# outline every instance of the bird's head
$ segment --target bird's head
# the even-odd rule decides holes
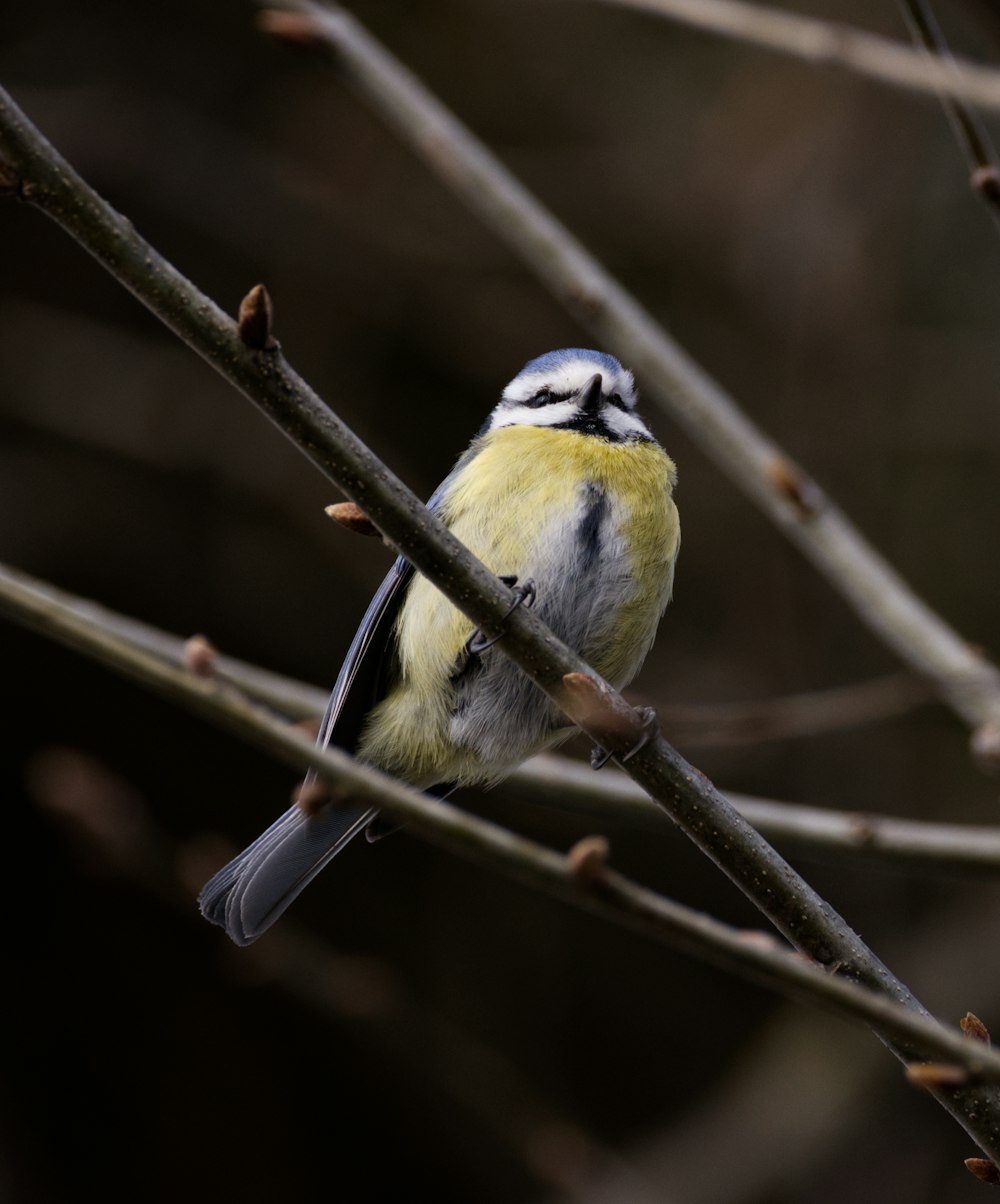
[[[595,351],[574,348],[554,351],[531,360],[506,387],[484,430],[494,430],[504,426],[526,425],[570,430],[603,438],[612,442],[651,441],[650,433],[635,411],[636,391],[632,375],[615,357]]]

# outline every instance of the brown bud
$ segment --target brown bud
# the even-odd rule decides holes
[[[960,1027],[965,1036],[985,1043],[990,1046],[990,1037],[989,1032],[984,1023],[974,1013],[968,1012],[960,1021]]]
[[[604,836],[592,835],[579,840],[567,853],[567,862],[570,874],[581,886],[588,887],[593,886],[600,882],[610,854],[610,844]]]
[[[327,42],[318,23],[308,14],[266,9],[260,12],[257,17],[257,26],[266,34],[295,45],[309,49],[327,49]]]
[[[21,181],[17,171],[13,165],[0,158],[0,194],[7,193],[17,193],[20,187]]]
[[[964,1164],[971,1174],[983,1182],[996,1185],[1000,1183],[1000,1168],[990,1159],[977,1157],[964,1160]]]
[[[238,323],[240,338],[246,346],[256,350],[273,350],[278,346],[271,333],[272,328],[273,310],[271,299],[264,285],[258,284],[253,287],[241,301],[238,313]]]
[[[973,757],[980,768],[989,773],[995,773],[1000,772],[1000,722],[993,720],[989,720],[978,727],[972,734],[970,745]]]
[[[209,678],[214,676],[216,670],[219,652],[204,635],[196,634],[185,641],[183,658],[185,668],[197,677]]]
[[[741,942],[747,945],[769,951],[775,951],[786,948],[773,934],[762,930],[747,929],[739,932],[738,937]],[[807,957],[808,962],[813,960]]]
[[[642,727],[634,709],[602,681],[585,673],[571,672],[563,676],[562,683],[565,694],[564,706],[568,714],[581,725],[594,725],[612,740],[630,737],[636,739],[641,735]]]
[[[970,183],[974,191],[978,192],[985,199],[994,204],[1000,203],[1000,172],[996,166],[991,164],[977,167],[971,174]]]
[[[329,517],[347,530],[366,536],[380,536],[380,532],[364,511],[355,502],[341,502],[326,507],[325,512]]]
[[[959,1064],[928,1062],[926,1063],[910,1063],[905,1070],[906,1078],[913,1084],[931,1089],[937,1088],[962,1086],[968,1082],[970,1077],[969,1072]]]
[[[322,727],[322,722],[321,718],[316,716],[299,720],[293,725],[295,729],[303,733],[314,741],[318,738]]]
[[[304,811],[307,816],[315,816],[326,805],[332,801],[332,794],[327,785],[318,779],[310,779],[299,784],[294,793],[294,802]]]
[[[796,465],[786,458],[779,456],[774,458],[768,466],[767,473],[771,483],[780,495],[794,507],[800,519],[807,519],[816,515],[822,506],[822,495],[818,486]]]

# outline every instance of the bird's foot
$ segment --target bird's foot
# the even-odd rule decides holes
[[[466,649],[470,655],[479,655],[497,643],[505,634],[502,624],[521,604],[530,607],[537,597],[537,589],[534,580],[530,578],[518,586],[518,576],[501,576],[499,580],[512,589],[513,599],[512,603],[502,620],[499,632],[494,637],[485,638],[480,628],[475,629],[466,642]]]
[[[620,764],[624,764],[632,758],[654,738],[658,731],[657,717],[655,711],[649,707],[636,708],[642,719],[642,732],[637,740],[630,749],[616,758]],[[604,767],[615,754],[595,744],[592,750],[590,763],[593,770],[598,770]]]

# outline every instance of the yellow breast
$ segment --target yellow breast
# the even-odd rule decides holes
[[[647,652],[670,594],[673,563],[679,543],[679,525],[671,494],[676,475],[673,464],[660,447],[652,443],[614,443],[577,432],[540,427],[512,426],[490,431],[479,442],[474,456],[453,479],[440,511],[443,521],[478,558],[498,575],[535,576],[541,590],[554,587],[553,574],[571,572],[569,554],[578,554],[578,526],[585,489],[601,492],[608,508],[605,536],[619,544],[622,580],[616,583],[614,614],[609,616],[609,634],[592,647],[578,649],[599,673],[618,686],[631,679]],[[464,753],[457,758],[449,734],[453,700],[450,682],[473,625],[433,586],[419,575],[412,583],[397,624],[400,676],[387,698],[373,713],[359,751],[363,757],[418,784],[475,776]]]

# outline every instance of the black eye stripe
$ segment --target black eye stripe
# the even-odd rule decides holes
[[[577,395],[573,391],[558,393],[549,388],[541,388],[531,396],[518,403],[531,408],[539,408],[571,399]],[[609,396],[604,397],[604,401],[625,413],[629,413],[629,406],[619,392],[615,392]]]
[[[522,403],[532,408],[539,408],[565,400],[572,395],[568,394],[556,394],[550,389],[544,388],[539,390],[531,397]]]

